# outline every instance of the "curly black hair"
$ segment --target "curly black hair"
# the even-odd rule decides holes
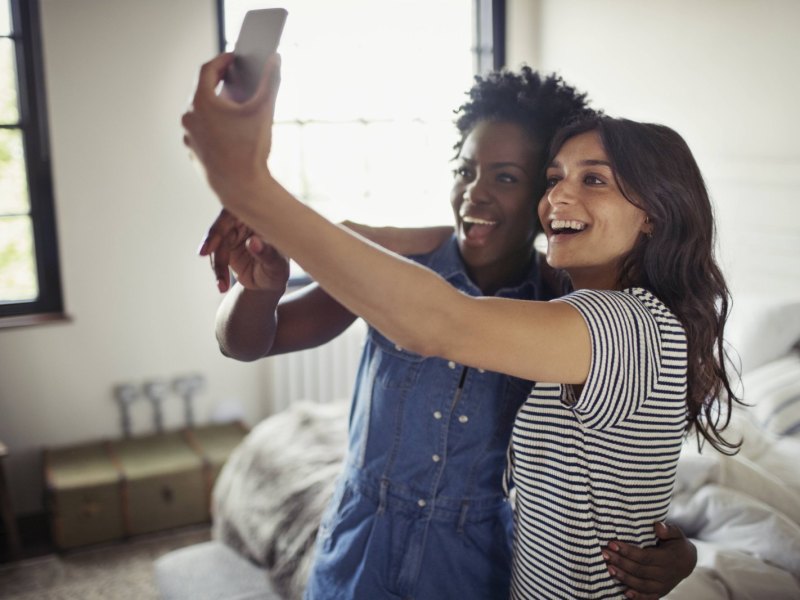
[[[456,157],[460,152],[465,139],[478,123],[484,121],[501,121],[515,123],[522,127],[540,147],[540,152],[543,158],[556,131],[562,126],[574,120],[591,117],[601,113],[588,107],[586,94],[578,92],[575,88],[566,84],[560,76],[553,74],[544,76],[527,66],[523,66],[518,73],[504,69],[492,72],[484,77],[476,76],[475,83],[468,92],[469,99],[454,112],[457,116],[455,123],[461,137],[454,146]]]

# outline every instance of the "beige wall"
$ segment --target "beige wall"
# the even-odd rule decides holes
[[[594,105],[612,115],[666,123],[681,133],[692,147],[703,170],[717,210],[723,266],[735,291],[759,289],[767,292],[800,295],[800,133],[800,121],[796,116],[796,100],[800,95],[800,39],[796,26],[800,21],[800,4],[794,0],[665,0],[660,2],[635,0],[510,0],[508,65],[516,68],[523,62],[548,71],[555,71],[590,95]]]
[[[191,166],[181,142],[180,115],[187,102],[199,64],[216,53],[216,17],[214,0],[41,0],[57,217],[66,308],[73,321],[68,323],[0,331],[0,439],[10,447],[9,476],[17,513],[32,512],[41,506],[40,448],[119,434],[119,415],[111,393],[113,384],[199,372],[207,377],[208,387],[198,398],[197,417],[205,421],[222,403],[237,403],[251,424],[264,416],[268,408],[262,398],[263,369],[223,359],[216,348],[212,325],[218,297],[208,263],[195,256],[195,248],[218,207]],[[142,402],[134,412],[134,424],[140,432],[152,427],[150,408]],[[176,398],[165,407],[167,425],[181,424],[181,402]]]

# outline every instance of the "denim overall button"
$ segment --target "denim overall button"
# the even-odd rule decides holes
[[[422,508],[424,508],[427,504],[427,502],[423,499],[419,499],[417,502],[418,506]]]
[[[438,411],[434,411],[433,416],[434,418],[438,420],[442,418],[442,416],[443,416],[441,412],[437,410]]]
[[[448,363],[448,367],[451,369],[455,369],[456,365],[457,364],[453,361],[449,361]]]
[[[463,424],[468,422],[469,418],[467,415],[462,415],[458,417],[458,421]]]
[[[433,462],[439,462],[441,459],[440,455],[436,454],[435,453],[432,457]]]

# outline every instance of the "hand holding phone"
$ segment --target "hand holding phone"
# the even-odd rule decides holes
[[[222,92],[238,103],[244,102],[254,94],[258,86],[266,61],[277,49],[288,12],[283,7],[248,11],[245,15],[234,49],[234,61],[226,72]]]

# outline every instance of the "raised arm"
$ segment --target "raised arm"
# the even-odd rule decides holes
[[[442,356],[464,364],[535,380],[581,383],[587,378],[591,353],[588,328],[576,310],[566,304],[523,302],[492,298],[475,299],[458,292],[436,274],[408,260],[389,253],[343,227],[331,223],[300,202],[273,179],[267,167],[278,75],[277,56],[270,62],[256,94],[245,104],[237,105],[217,96],[214,92],[232,57],[224,54],[203,66],[193,106],[184,116],[185,140],[204,167],[207,180],[226,208],[283,253],[296,259],[314,279],[352,312],[362,316],[398,344],[419,354]]]

